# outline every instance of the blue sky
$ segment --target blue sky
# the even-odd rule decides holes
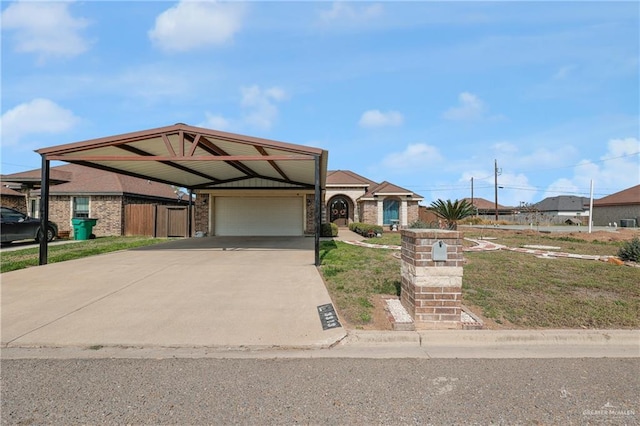
[[[499,204],[514,205],[560,194],[588,196],[592,179],[596,199],[640,183],[639,53],[640,2],[214,2],[92,1],[60,2],[2,1],[1,166],[4,174],[41,167],[34,149],[144,129],[182,123],[328,149],[330,169],[348,169],[377,181],[387,180],[425,196],[425,205],[436,199],[469,197],[474,177],[474,196],[493,200],[494,159],[499,163]]]

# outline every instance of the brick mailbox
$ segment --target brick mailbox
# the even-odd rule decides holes
[[[461,294],[463,272],[462,233],[457,231],[422,229],[407,229],[402,231],[401,268],[402,279],[401,292],[401,302],[404,307],[413,318],[416,329],[453,329],[462,328],[461,317]]]

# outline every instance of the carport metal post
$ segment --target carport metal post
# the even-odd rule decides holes
[[[315,265],[320,267],[320,247],[319,249],[321,226],[321,199],[320,176],[320,156],[316,155],[314,158],[315,170],[315,229]]]
[[[39,208],[40,212],[40,228],[44,238],[40,238],[39,251],[39,265],[44,265],[48,263],[48,223],[49,207],[48,209],[49,193],[50,161],[42,154],[41,185],[40,204]]]

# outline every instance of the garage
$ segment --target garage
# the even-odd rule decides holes
[[[299,197],[214,197],[214,213],[215,235],[220,236],[303,236],[303,199]]]

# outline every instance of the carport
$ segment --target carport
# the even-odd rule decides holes
[[[296,235],[305,221],[303,216],[312,215],[315,241],[315,264],[319,266],[319,242],[321,223],[322,190],[325,186],[328,151],[321,149],[196,127],[180,123],[174,125],[45,148],[37,150],[42,159],[40,219],[45,225],[49,216],[50,161],[63,161],[160,182],[187,189],[190,195],[188,233],[193,235],[192,193],[217,193],[217,202],[209,206],[215,216],[215,231],[223,235],[239,235],[239,229],[249,232],[264,232],[260,235]],[[40,265],[47,264],[48,246],[45,240],[40,245]],[[268,229],[259,229],[261,217],[269,218]]]

